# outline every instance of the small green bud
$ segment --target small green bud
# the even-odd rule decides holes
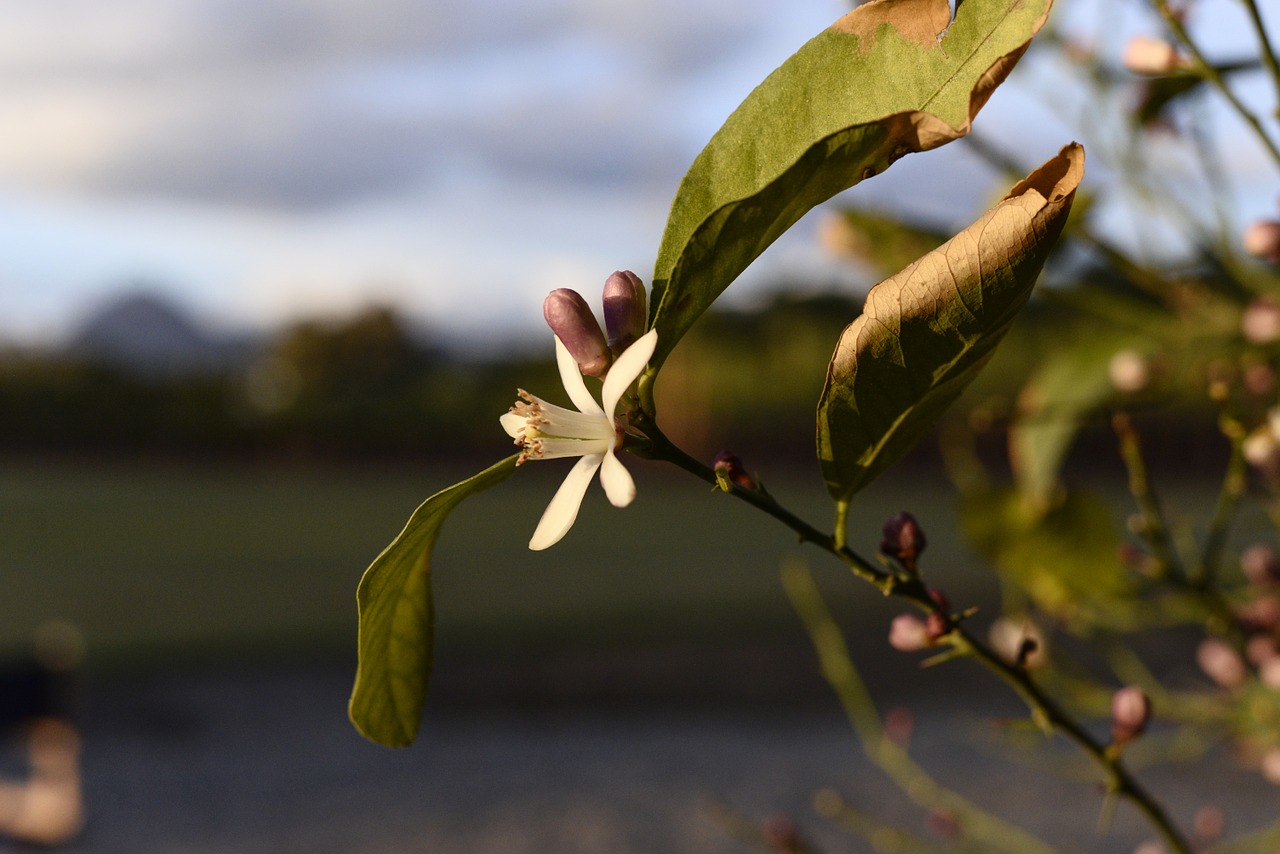
[[[613,273],[606,281],[603,294],[604,313],[609,345],[615,353],[619,353],[644,334],[647,321],[646,296],[644,285],[637,275],[630,271],[619,271]]]
[[[598,321],[582,296],[572,289],[561,288],[552,291],[544,301],[544,317],[552,331],[573,356],[584,375],[601,377],[606,374],[611,363],[612,356]]]

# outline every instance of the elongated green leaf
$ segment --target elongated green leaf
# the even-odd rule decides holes
[[[367,569],[356,592],[359,609],[358,666],[348,714],[362,735],[385,746],[406,746],[416,737],[431,669],[434,619],[430,585],[430,554],[446,516],[467,497],[502,482],[515,471],[518,454],[428,498],[413,514],[403,530]]]
[[[1074,142],[1012,189],[1008,196],[960,234],[870,291],[862,314],[843,331],[833,356],[818,409],[818,454],[830,494],[838,501],[846,500],[909,450],[977,374],[1029,296],[1048,252],[1061,232],[1084,169],[1084,150]]]
[[[1047,16],[1052,0],[965,0],[952,21],[947,0],[874,0],[855,9],[801,48],[747,97],[695,160],[677,191],[658,255],[653,281],[652,324],[661,334],[651,365],[655,370],[696,319],[753,260],[812,207],[864,179],[881,172],[905,154],[935,148],[968,132],[972,118],[1014,65]]]

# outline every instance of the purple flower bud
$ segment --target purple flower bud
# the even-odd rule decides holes
[[[1111,717],[1112,723],[1113,744],[1123,745],[1140,735],[1145,729],[1151,717],[1151,704],[1149,699],[1141,689],[1136,686],[1127,686],[1117,691],[1113,696]]]
[[[600,377],[605,375],[611,363],[612,357],[599,324],[583,297],[572,289],[561,288],[550,292],[544,302],[544,316],[550,328],[573,356],[584,375]]]
[[[619,353],[644,334],[647,321],[646,294],[642,281],[632,271],[619,271],[613,273],[606,281],[603,294],[604,313],[609,345],[615,353]]]
[[[917,559],[927,545],[925,536],[917,521],[910,513],[902,512],[893,517],[884,525],[880,549],[881,553],[897,561],[908,571],[914,571]]]
[[[713,467],[718,479],[730,481],[745,489],[753,491],[757,489],[757,484],[744,468],[741,460],[734,453],[727,451],[721,451],[715,458]]]

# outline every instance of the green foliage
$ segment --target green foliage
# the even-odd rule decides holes
[[[1117,626],[1132,624],[1136,589],[1133,578],[1117,557],[1120,538],[1109,504],[1079,489],[1068,492],[1050,509],[1029,508],[1017,490],[1005,489],[966,497],[961,520],[967,537],[1009,583],[1022,591],[1040,610],[1061,623],[1082,630],[1101,623]]]
[[[1058,484],[1059,471],[1070,447],[1086,418],[1116,394],[1110,373],[1111,363],[1117,353],[1143,345],[1143,339],[1104,327],[1050,354],[1038,367],[1024,387],[1019,400],[1019,413],[1009,429],[1009,451],[1015,477],[1025,498],[1032,507],[1047,507]],[[1134,349],[1135,354],[1146,355],[1142,350]]]
[[[366,570],[357,592],[360,617],[358,646],[359,663],[349,709],[351,720],[365,737],[387,746],[404,746],[412,743],[417,731],[431,670],[433,650],[434,608],[431,593],[431,553],[447,515],[464,499],[506,480],[515,470],[518,456],[514,455],[476,475],[429,497],[413,514],[403,530]]]
[[[1005,78],[1047,16],[1051,0],[971,0],[959,5],[954,22],[946,0],[882,0],[856,8],[801,48],[749,95],[697,157],[678,189],[658,255],[652,284],[651,319],[661,338],[651,364],[655,371],[699,316],[749,264],[811,208],[861,181],[882,172],[905,154],[932,149],[963,135],[992,90]]]
[[[1083,175],[1083,149],[1073,144],[1012,189],[1008,197],[959,235],[871,291],[862,315],[845,329],[833,355],[818,410],[818,452],[829,491],[835,500],[844,502],[915,445],[981,369],[1029,296],[1043,264],[1068,216],[1075,189]]]

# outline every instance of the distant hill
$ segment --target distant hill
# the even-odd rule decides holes
[[[135,292],[114,300],[92,314],[71,337],[66,350],[72,355],[149,374],[166,374],[223,369],[244,363],[256,349],[256,343],[243,336],[217,335],[200,325],[192,315],[169,300],[146,292]]]

